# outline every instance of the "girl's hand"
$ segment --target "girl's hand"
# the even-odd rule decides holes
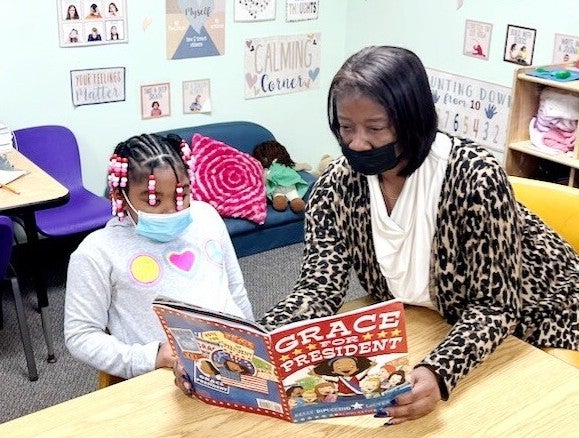
[[[160,368],[165,367],[172,368],[176,360],[176,359],[169,343],[165,342],[160,345],[157,355],[156,359],[155,368]]]
[[[177,387],[184,393],[188,396],[193,396],[193,388],[191,383],[184,369],[179,361],[175,359],[173,367],[173,372],[175,377],[174,382]]]
[[[409,420],[416,419],[428,414],[434,410],[437,403],[441,400],[441,396],[437,378],[432,371],[427,368],[422,366],[414,369],[410,374],[409,380],[413,383],[412,390],[396,398],[396,405],[385,408],[387,415],[392,418],[385,425],[399,424]]]

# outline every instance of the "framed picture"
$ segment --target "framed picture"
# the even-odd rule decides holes
[[[535,29],[512,25],[508,25],[506,35],[504,51],[504,61],[526,66],[528,66],[532,64],[536,35],[536,29]]]
[[[315,20],[318,18],[319,10],[319,0],[315,1],[309,0],[286,0],[286,22],[293,22],[311,20]]]
[[[126,0],[116,0],[112,2],[103,2],[99,0],[57,0],[59,37],[60,47],[73,47],[123,43],[128,43]]]
[[[244,22],[267,21],[275,20],[276,12],[276,0],[235,0],[234,7],[234,21],[239,22]]]
[[[157,84],[145,85],[141,86],[141,111],[142,119],[147,119],[163,117],[167,117],[171,115],[170,96],[170,83],[159,83]]]
[[[466,20],[465,25],[465,29],[463,49],[463,54],[466,56],[470,56],[478,59],[489,60],[489,53],[492,29],[492,25],[493,24],[470,20]]]
[[[207,113],[211,112],[210,81],[210,79],[199,80],[183,81],[183,114]]]
[[[579,60],[579,36],[564,35],[555,33],[553,53],[553,64],[559,64],[573,62]]]

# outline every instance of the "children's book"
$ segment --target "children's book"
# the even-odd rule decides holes
[[[409,372],[404,307],[400,301],[394,300],[380,303],[332,316],[291,323],[269,332],[258,324],[238,317],[158,297],[153,305],[173,349],[186,371],[197,398],[214,405],[266,415],[293,422],[301,422],[322,418],[369,414],[390,405],[397,396],[412,389],[405,376]]]

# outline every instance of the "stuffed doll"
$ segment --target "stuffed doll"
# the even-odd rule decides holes
[[[291,159],[289,154],[285,147],[275,140],[271,140],[258,144],[255,148],[252,155],[261,163],[264,169],[264,180],[266,187],[266,193],[268,198],[271,202],[274,209],[278,211],[286,211],[289,202],[290,209],[295,213],[300,213],[305,211],[305,202],[303,198],[308,188],[307,182],[302,178],[298,172],[296,163]],[[300,171],[308,167],[299,166]]]

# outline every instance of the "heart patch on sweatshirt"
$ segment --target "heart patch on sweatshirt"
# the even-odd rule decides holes
[[[192,251],[186,250],[180,253],[174,252],[169,254],[168,259],[170,263],[179,269],[183,271],[188,272],[193,268],[195,261],[195,255]]]

